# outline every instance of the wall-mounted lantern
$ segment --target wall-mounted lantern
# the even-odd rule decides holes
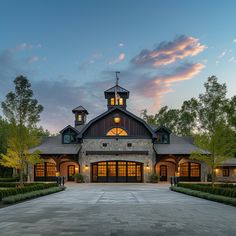
[[[113,120],[115,124],[119,124],[121,120],[120,116],[117,114],[115,114]]]
[[[79,172],[79,168],[77,167],[75,167],[75,173],[78,173]]]

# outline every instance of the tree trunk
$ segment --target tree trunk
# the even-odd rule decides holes
[[[215,181],[215,173],[213,165],[212,168],[212,172],[211,170],[212,180],[212,187],[214,187]]]
[[[22,169],[19,170],[20,178],[20,186],[23,187],[24,187],[24,178],[23,180],[24,176],[24,170]]]

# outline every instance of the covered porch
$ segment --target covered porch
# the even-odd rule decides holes
[[[161,182],[162,181],[170,181],[170,177],[173,176],[178,176],[180,179],[180,181],[193,182],[205,181],[204,180],[204,169],[203,171],[204,166],[201,162],[197,161],[194,161],[189,159],[189,155],[157,155],[157,161],[155,167],[155,171],[158,176],[159,176]]]
[[[75,174],[80,172],[80,166],[78,162],[78,157],[75,155],[42,155],[43,162],[39,163],[34,166],[34,181],[56,181],[56,177],[59,176],[64,176],[66,181],[72,181],[74,180],[74,176]]]

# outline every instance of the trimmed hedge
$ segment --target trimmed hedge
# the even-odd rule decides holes
[[[0,183],[5,182],[18,182],[19,180],[19,178],[0,178]]]
[[[215,185],[213,188],[211,185],[199,184],[180,183],[179,184],[178,182],[177,186],[193,190],[210,193],[211,194],[219,195],[227,197],[236,198],[236,189],[235,187],[231,187],[228,185],[229,186]]]
[[[39,190],[46,189],[54,187],[56,187],[59,185],[56,183],[39,183],[41,184],[36,183],[32,183],[31,185],[20,188],[15,188],[1,189],[0,192],[0,200],[1,202],[2,198],[13,195],[22,194],[29,192],[31,192]]]
[[[173,191],[174,191],[178,192],[192,196],[201,198],[209,200],[226,204],[236,206],[236,198],[234,198],[218,195],[213,194],[205,192],[198,191],[190,189],[189,189],[182,187],[173,186],[169,188]]]
[[[15,188],[18,183],[12,182],[0,182],[0,187],[7,188]]]
[[[2,200],[4,204],[11,204],[26,200],[38,197],[43,196],[54,193],[64,190],[66,188],[61,186],[59,187],[52,187],[48,189],[44,189],[35,191],[22,194],[18,194],[16,195],[3,198],[3,200]]]
[[[0,182],[0,187],[7,188],[14,188],[20,185],[20,183],[18,182]],[[40,184],[44,184],[46,183],[34,182],[32,183],[24,183],[24,185],[25,187],[38,185]]]

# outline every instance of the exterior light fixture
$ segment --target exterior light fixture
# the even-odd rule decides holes
[[[60,172],[56,172],[56,177],[59,177],[60,176]]]
[[[89,168],[87,164],[86,163],[85,168],[87,170]]]
[[[114,122],[115,124],[119,124],[121,120],[121,118],[117,116],[114,117]]]
[[[75,173],[78,173],[79,169],[78,167],[75,167]]]

